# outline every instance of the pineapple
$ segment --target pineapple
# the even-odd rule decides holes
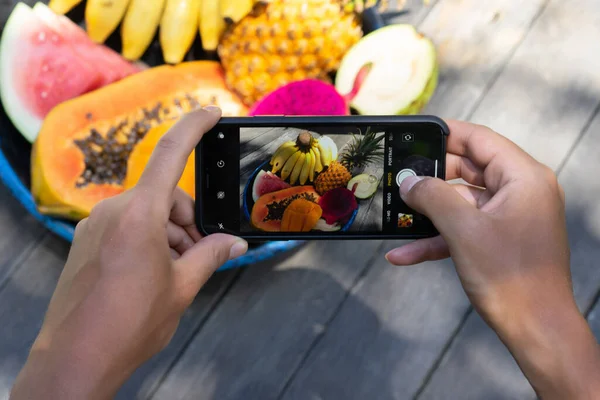
[[[346,187],[346,186],[352,177],[349,171],[344,165],[337,161],[333,161],[324,172],[320,173],[315,182],[315,189],[321,196],[326,192],[337,188]]]
[[[329,74],[337,69],[343,56],[362,36],[362,30],[357,9],[362,2],[355,0],[271,0],[257,2],[252,12],[236,24],[231,26],[223,36],[218,48],[218,54],[226,72],[226,80],[230,88],[236,92],[249,107],[265,95],[290,82],[311,78],[330,81]]]
[[[342,187],[346,187],[348,183],[352,178],[352,174],[369,164],[383,160],[384,152],[381,143],[385,136],[384,134],[378,135],[368,127],[364,135],[358,136],[353,135],[352,141],[341,155],[341,162],[333,161],[326,170],[319,175],[315,182],[316,191],[321,195],[330,190]]]
[[[384,152],[381,142],[384,138],[386,134],[377,135],[369,126],[364,135],[360,136],[353,135],[353,141],[348,145],[348,149],[343,153],[341,159],[344,166],[353,172],[364,169],[365,166],[374,162],[379,162],[383,160]]]

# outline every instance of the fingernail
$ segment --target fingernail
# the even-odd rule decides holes
[[[400,193],[401,197],[403,197],[407,195],[410,191],[414,185],[423,179],[423,177],[417,176],[409,176],[403,180],[400,186]]]
[[[219,112],[220,110],[220,108],[216,106],[212,105],[208,105],[210,106],[205,106],[203,109],[210,112]]]
[[[238,239],[232,246],[230,250],[229,260],[234,259],[239,257],[243,255],[247,252],[248,248],[248,244],[245,240],[241,239]]]
[[[393,256],[397,249],[393,249],[395,250],[392,250],[386,253],[385,256],[386,261],[390,262],[389,256]]]

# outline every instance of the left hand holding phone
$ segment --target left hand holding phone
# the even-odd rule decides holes
[[[70,253],[47,312],[44,322],[26,363],[14,384],[11,399],[41,398],[50,399],[98,399],[112,398],[119,388],[138,367],[166,346],[174,334],[183,312],[216,269],[228,260],[244,254],[249,246],[244,240],[226,234],[216,234],[202,238],[195,225],[193,200],[177,186],[188,158],[203,135],[215,125],[222,115],[218,108],[208,107],[185,116],[161,138],[137,186],[122,194],[106,200],[96,206],[89,217],[78,224]]]

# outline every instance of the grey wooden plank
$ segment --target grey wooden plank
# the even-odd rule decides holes
[[[0,378],[0,398],[7,398],[13,382],[26,359],[30,348],[40,328],[49,301],[61,272],[64,261],[68,253],[68,245],[60,239],[48,234],[44,239],[21,263],[18,269],[11,275],[0,293]]]
[[[18,261],[24,253],[37,243],[45,232],[44,228],[30,215],[26,211],[9,192],[7,188],[0,183],[0,289],[4,282],[18,265]]]
[[[557,167],[569,154],[569,150],[598,107],[600,88],[600,75],[596,72],[600,66],[600,55],[587,51],[585,46],[593,46],[600,34],[600,5],[596,1],[576,1],[555,1],[549,5],[505,72],[483,102],[477,114],[479,122],[491,123],[550,165]],[[455,398],[478,398],[483,394],[489,398],[534,398],[533,391],[525,380],[517,377],[520,373],[507,350],[501,345],[493,332],[483,325],[478,316],[472,314],[423,393],[422,399]],[[599,233],[600,221],[597,206],[600,185],[594,172],[600,168],[598,153],[600,149],[600,118],[597,114],[560,173],[559,179],[565,190],[567,201],[567,219],[571,250],[571,264],[575,294],[579,307],[586,311],[600,286],[600,271],[596,263],[600,256]],[[539,78],[527,73],[539,65]],[[535,94],[535,102],[528,103],[526,93]],[[472,354],[487,354],[486,359],[474,359]],[[524,71],[526,81],[519,80],[519,71]],[[569,24],[577,24],[577,29],[564,29]],[[588,69],[586,64],[591,64],[594,69]]]
[[[597,51],[588,50],[597,47],[600,34],[600,3],[594,0],[551,0],[536,24],[488,93],[472,119],[477,122],[489,125],[514,141],[540,161],[555,169],[563,162],[570,148],[597,104],[600,91],[600,58]]]
[[[546,0],[517,1],[511,0],[495,0],[489,1],[466,0],[462,1],[441,1],[431,11],[420,28],[422,32],[432,38],[437,46],[440,65],[440,75],[437,93],[426,108],[425,112],[458,119],[467,119],[486,91],[522,39]]]
[[[591,311],[588,316],[588,321],[593,332],[595,336],[599,343],[600,343],[600,302],[597,302],[594,307]]]
[[[26,359],[30,347],[39,331],[47,306],[68,254],[69,243],[49,234],[27,257],[22,260],[19,267],[8,279],[0,294],[0,398],[7,398],[13,382]],[[231,271],[216,274],[203,289],[196,300],[185,313],[174,339],[168,347],[138,370],[120,391],[116,399],[130,399],[138,397],[144,398],[157,384],[200,325],[235,277],[239,271]]]
[[[378,255],[379,241],[355,242],[351,241],[335,242],[310,242],[306,247],[274,268],[255,266],[246,270],[212,315],[155,394],[154,399],[275,399],[316,339],[320,336],[339,305],[345,300],[348,291],[373,256]]]
[[[374,265],[356,287],[334,320],[326,327],[324,336],[314,349],[286,392],[282,399],[362,399],[373,398],[385,400],[410,398],[419,388],[423,378],[442,350],[449,336],[459,325],[468,303],[450,261],[440,262],[412,268],[398,268],[388,264],[381,251]],[[389,250],[400,243],[388,241],[385,250]]]

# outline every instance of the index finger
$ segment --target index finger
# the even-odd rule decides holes
[[[184,171],[188,158],[205,133],[217,123],[221,116],[221,110],[215,107],[209,107],[189,113],[184,116],[168,131],[161,138],[157,144],[146,167],[136,186],[143,187],[155,194],[154,198],[163,198],[170,201],[173,193]]]

